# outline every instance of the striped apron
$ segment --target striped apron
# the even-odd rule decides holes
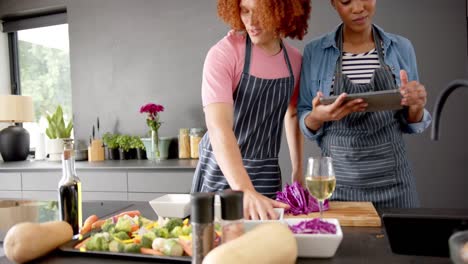
[[[277,191],[281,190],[281,173],[278,161],[278,155],[281,143],[283,122],[294,88],[294,77],[291,64],[286,49],[281,42],[281,46],[289,72],[289,77],[274,79],[262,79],[249,74],[251,54],[251,39],[247,36],[244,68],[238,85],[233,95],[234,103],[234,125],[233,129],[242,156],[243,164],[257,192],[274,199]],[[193,179],[192,192],[215,192],[230,188],[228,183],[216,160],[210,141],[209,133],[206,133],[199,144],[199,161]]]
[[[332,157],[337,181],[337,185],[331,200],[358,201],[372,201],[377,208],[391,207],[396,208],[403,208],[418,207],[419,203],[414,180],[409,163],[399,121],[396,117],[397,111],[381,111],[373,112],[353,113],[338,121],[324,123],[324,134],[319,143],[323,155]],[[389,66],[384,63],[380,37],[373,27],[373,36],[381,67],[375,70],[369,84],[354,84],[346,75],[342,74],[342,29],[338,35],[337,44],[341,54],[336,67],[334,86],[337,95],[343,92],[350,94],[391,89],[398,89],[394,76]]]

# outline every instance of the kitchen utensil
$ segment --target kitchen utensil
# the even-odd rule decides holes
[[[357,226],[364,227],[362,226],[373,227],[381,227],[381,220],[375,208],[371,202],[350,202],[332,201],[329,203],[330,209],[323,212],[323,218],[334,218],[338,220],[342,226]],[[307,215],[297,215],[297,216],[285,214],[283,218],[315,218],[319,216],[319,212],[315,212]]]

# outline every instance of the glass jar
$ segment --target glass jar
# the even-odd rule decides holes
[[[190,157],[190,146],[189,129],[187,128],[181,128],[179,131],[179,159],[189,159]]]
[[[190,156],[193,159],[198,159],[199,157],[199,144],[204,134],[204,130],[201,128],[191,128],[190,131]]]

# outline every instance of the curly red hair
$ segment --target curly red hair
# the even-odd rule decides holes
[[[281,36],[286,37],[295,38],[302,40],[308,29],[308,19],[310,15],[311,7],[310,0],[257,0],[257,11],[256,9],[257,18],[265,29],[275,31]],[[218,0],[217,6],[218,16],[235,30],[246,30],[240,16],[240,0]]]

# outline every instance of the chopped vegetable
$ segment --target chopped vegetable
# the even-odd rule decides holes
[[[116,233],[114,233],[113,236],[115,239],[121,240],[124,241],[122,240],[126,240],[130,239],[130,237],[126,232],[122,231]]]
[[[100,219],[95,215],[92,215],[88,217],[83,224],[83,225],[80,231],[80,234],[85,234],[92,230],[92,224]]]
[[[165,244],[162,251],[165,255],[172,256],[182,256],[184,251],[181,245],[174,239],[167,239],[165,242]]]
[[[179,218],[171,218],[165,225],[164,227],[170,232],[176,227],[179,226],[181,227],[183,224],[183,220]]]
[[[169,237],[169,232],[167,228],[154,228],[153,231],[155,233],[156,237],[167,238]]]
[[[124,248],[125,247],[123,243],[118,242],[117,240],[112,240],[109,244],[109,251],[114,252],[123,252]]]
[[[147,248],[151,248],[152,246],[153,241],[156,237],[154,233],[152,232],[148,232],[144,234],[141,239],[141,243],[142,247]]]
[[[119,218],[116,224],[115,229],[116,232],[121,232],[119,231],[127,232],[131,232],[132,230],[132,222],[131,218],[128,218],[122,217],[120,218]]]
[[[98,233],[93,235],[90,240],[86,242],[86,249],[90,250],[99,251],[108,251],[109,249],[109,243],[111,240],[109,233],[105,232],[101,233]]]
[[[141,248],[140,251],[142,254],[153,255],[163,256],[164,254],[161,252],[160,251],[148,248]]]
[[[334,224],[324,221],[323,221],[318,218],[314,218],[316,219],[302,221],[295,225],[290,225],[289,227],[292,232],[296,234],[336,234],[336,227]]]
[[[308,190],[305,189],[296,181],[291,185],[286,184],[283,191],[277,192],[277,196],[276,200],[284,203],[289,205],[291,207],[285,210],[286,214],[300,215],[301,214],[308,214],[312,212],[318,212],[319,208],[317,200],[310,194]],[[325,200],[323,207],[324,211],[329,209],[328,200]]]
[[[141,246],[137,244],[131,243],[133,244],[125,244],[124,249],[123,251],[127,253],[140,253]]]

